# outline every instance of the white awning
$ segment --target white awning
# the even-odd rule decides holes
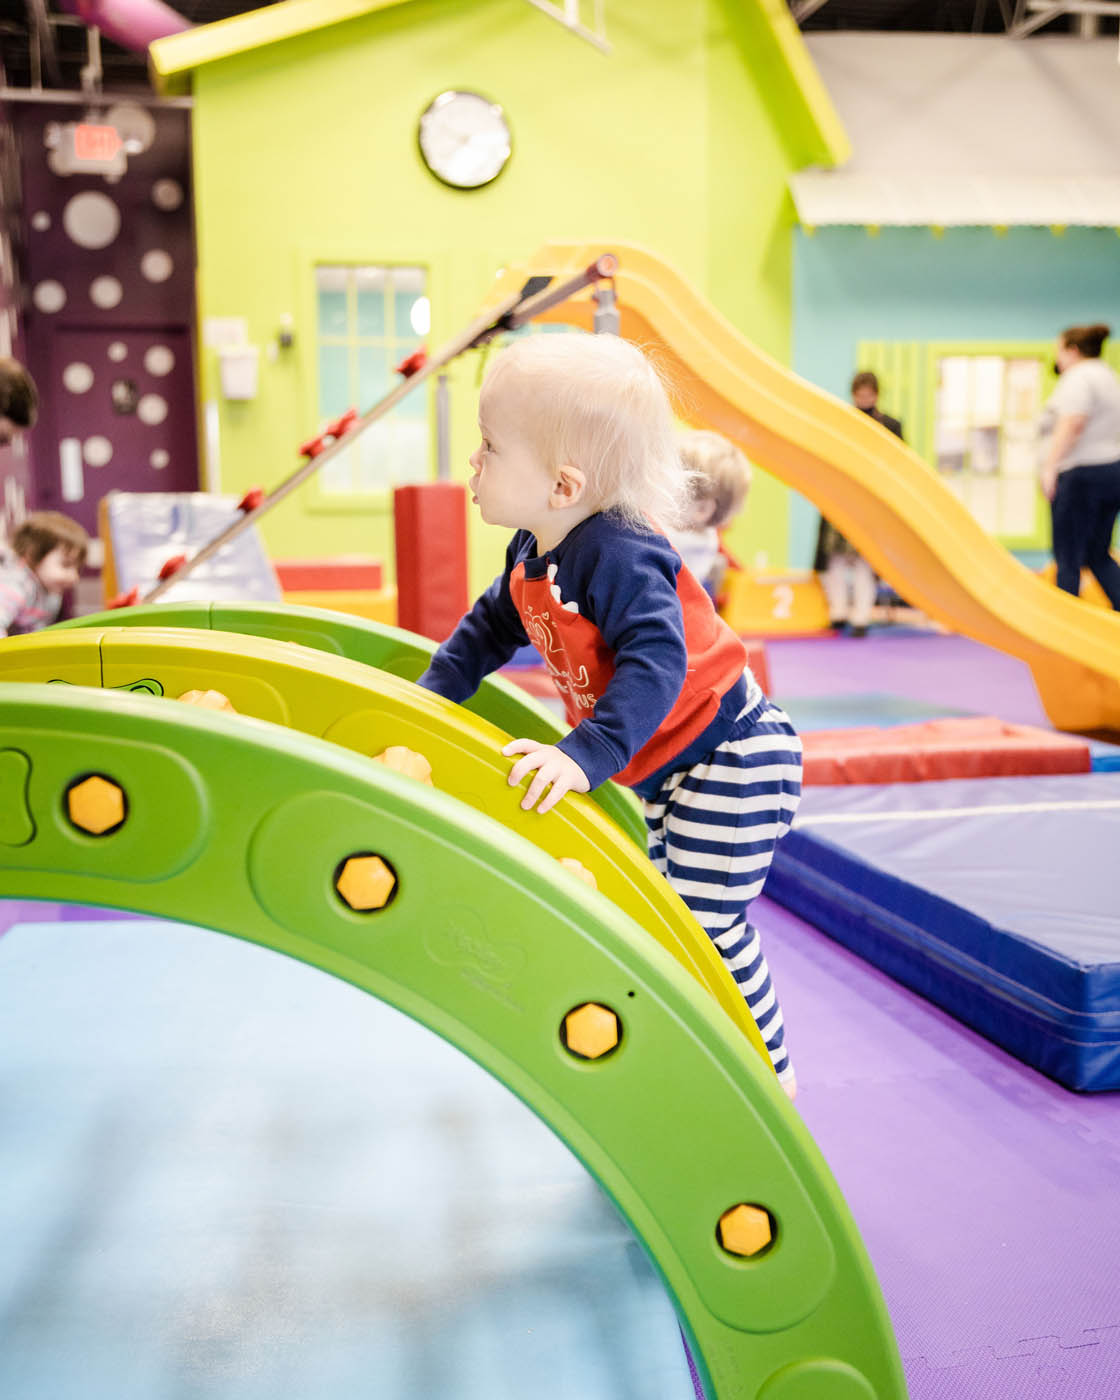
[[[916,174],[863,174],[845,171],[807,171],[792,176],[790,184],[800,223],[810,227],[832,225],[897,226],[1049,226],[1120,227],[1120,176],[1048,176]]]
[[[853,142],[853,159],[840,171],[806,170],[792,177],[791,188],[801,222],[807,225],[936,226],[1120,226],[1120,82],[1115,39],[1084,40],[1072,35],[1017,40],[998,36],[860,32],[810,33],[807,46]]]

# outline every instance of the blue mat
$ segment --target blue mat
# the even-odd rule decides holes
[[[1120,890],[1115,873],[1120,844],[1120,773],[951,781],[935,783],[809,788],[794,830],[779,847],[765,891],[768,895],[1035,1068],[1070,1088],[1095,1091],[1120,1088]]]

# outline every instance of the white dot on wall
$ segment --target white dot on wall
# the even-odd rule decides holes
[[[63,383],[65,388],[73,394],[82,394],[86,392],[92,387],[94,380],[94,372],[90,366],[82,362],[72,362],[65,367],[62,374]]]
[[[414,333],[420,336],[425,336],[429,334],[431,327],[431,306],[429,297],[421,296],[414,301],[410,311],[410,321]]]
[[[87,437],[82,446],[82,456],[87,465],[96,468],[106,466],[113,456],[112,446],[109,440],[102,435]]]
[[[137,406],[137,414],[142,423],[152,426],[158,425],[164,421],[168,413],[168,404],[162,396],[157,394],[146,394],[141,397]]]
[[[172,211],[180,207],[184,198],[184,192],[178,181],[168,178],[164,178],[156,181],[152,186],[151,197],[153,204],[158,208],[164,211]]]
[[[37,283],[32,294],[32,299],[36,308],[45,313],[54,313],[62,309],[66,303],[66,291],[60,283],[51,279]]]
[[[123,297],[123,286],[117,278],[106,275],[95,278],[89,287],[89,295],[92,302],[97,306],[104,309],[110,309],[118,305]]]
[[[167,346],[157,345],[148,349],[144,356],[143,363],[146,370],[154,376],[161,377],[169,373],[174,368],[175,358],[173,353]]]
[[[121,226],[121,217],[117,204],[106,195],[97,191],[87,191],[72,197],[65,206],[62,217],[63,227],[72,241],[85,248],[98,249],[108,246],[116,238]]]
[[[31,226],[35,231],[42,232],[49,230],[52,222],[50,214],[45,211],[38,211],[32,215],[31,221]]]
[[[117,104],[110,108],[105,119],[108,125],[115,127],[129,155],[139,154],[149,149],[153,143],[156,133],[156,124],[149,112],[135,104],[126,102]]]
[[[170,454],[164,449],[157,449],[151,453],[149,459],[151,467],[157,470],[165,469],[169,464],[170,460]]]
[[[140,269],[142,276],[151,283],[160,283],[166,281],[172,274],[174,267],[173,259],[165,250],[155,249],[144,254],[141,260]]]
[[[127,356],[127,347],[123,342],[115,341],[108,346],[108,356],[111,361],[118,363],[124,360]]]

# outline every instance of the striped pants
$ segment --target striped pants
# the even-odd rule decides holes
[[[784,712],[764,698],[741,713],[730,736],[699,764],[671,775],[645,807],[650,858],[688,906],[715,945],[745,999],[766,1044],[779,1079],[790,1080],[794,1071],[785,1047],[782,1015],[756,929],[747,921],[747,909],[763,888],[777,842],[789,829],[801,796],[801,742]]]

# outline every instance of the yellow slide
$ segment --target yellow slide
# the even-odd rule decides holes
[[[495,303],[532,274],[571,275],[608,250],[618,256],[617,292],[623,335],[655,350],[678,387],[680,418],[721,432],[738,443],[751,460],[802,493],[837,525],[887,582],[930,617],[971,638],[1024,660],[1030,667],[1049,718],[1060,730],[1120,729],[1120,616],[1083,604],[1043,583],[987,534],[919,456],[863,414],[803,380],[751,344],[673,268],[643,248],[616,243],[545,245],[529,263],[506,269],[492,290]],[[589,296],[559,305],[546,317],[589,327],[593,308]]]

